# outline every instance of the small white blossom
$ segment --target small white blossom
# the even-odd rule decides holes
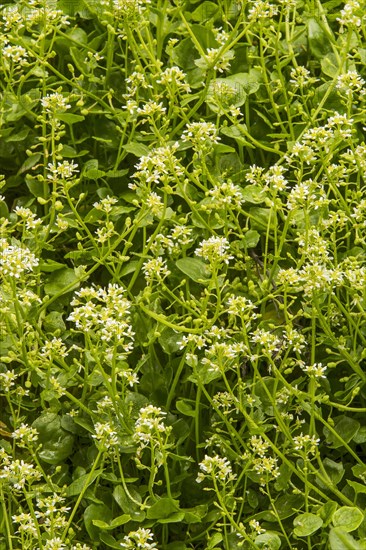
[[[103,450],[107,450],[118,445],[118,439],[116,431],[107,423],[97,422],[94,427],[96,433],[91,436],[96,440],[97,447]]]
[[[315,454],[318,446],[321,440],[315,436],[311,436],[307,434],[303,435],[303,432],[298,436],[293,437],[294,446],[295,450],[304,451],[308,454]]]
[[[230,245],[228,240],[224,237],[217,237],[213,236],[208,239],[201,241],[200,245],[196,248],[195,253],[196,255],[201,257],[206,260],[212,264],[215,264],[223,262],[229,265],[229,261],[234,258],[228,252]]]
[[[38,266],[39,262],[35,255],[26,247],[19,247],[15,245],[8,245],[3,239],[0,245],[0,275],[4,277],[7,276],[19,279],[24,273],[33,271],[34,267]]]
[[[162,257],[158,257],[150,260],[144,263],[142,268],[144,273],[145,278],[147,282],[151,282],[155,279],[160,280],[168,276],[170,272],[165,262]]]
[[[205,455],[204,459],[199,465],[201,472],[198,473],[196,481],[198,483],[202,482],[205,478],[210,477],[217,479],[220,483],[225,484],[232,481],[236,480],[236,475],[232,471],[230,463],[228,459],[217,455],[211,456]]]
[[[124,548],[128,550],[151,550],[158,547],[153,540],[153,535],[150,529],[140,528],[136,531],[133,531],[124,537],[124,542],[120,543],[121,548]]]
[[[60,92],[53,92],[55,93],[48,94],[40,100],[45,112],[52,115],[55,113],[61,113],[71,108],[71,106],[67,102],[67,98],[63,96]]]
[[[327,369],[327,367],[322,365],[322,363],[315,363],[312,365],[302,365],[302,370],[308,374],[310,376],[316,378],[326,378],[325,373]]]
[[[26,424],[22,423],[19,428],[16,429],[12,434],[13,439],[15,439],[19,447],[25,447],[30,444],[37,442],[38,438],[38,433],[36,429]]]

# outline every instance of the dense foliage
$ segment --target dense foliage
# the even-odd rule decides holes
[[[366,460],[366,191],[365,98],[366,26],[364,2],[301,0],[204,0],[20,0],[2,5],[0,28],[1,53],[0,230],[0,411],[0,550],[184,549],[366,549]]]

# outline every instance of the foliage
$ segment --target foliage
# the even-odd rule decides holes
[[[0,404],[2,412],[0,458],[0,549],[80,550],[117,548],[206,549],[366,549],[366,423],[366,331],[365,58],[365,6],[358,1],[276,0],[204,0],[20,0],[1,6],[1,52],[0,237]]]

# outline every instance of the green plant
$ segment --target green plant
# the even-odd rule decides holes
[[[0,275],[1,279],[0,392],[2,414],[0,460],[0,549],[162,548],[168,550],[234,548],[365,549],[365,339],[365,106],[365,22],[361,2],[277,1],[172,2],[167,0],[58,0],[21,0],[1,6],[1,126]]]

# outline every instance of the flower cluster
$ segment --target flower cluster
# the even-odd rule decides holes
[[[55,115],[57,113],[62,113],[71,108],[71,105],[67,103],[68,99],[59,91],[52,93],[47,95],[41,99],[41,103],[45,113],[51,116]]]
[[[315,436],[310,436],[309,434],[305,434],[305,436],[302,432],[299,436],[293,436],[294,448],[295,450],[305,452],[305,454],[310,454],[315,455],[319,444],[321,440]]]
[[[221,139],[218,135],[218,131],[214,123],[207,122],[195,122],[187,124],[182,136],[183,141],[187,141],[191,142],[194,148],[198,152],[203,151],[211,149],[213,145],[217,143]]]
[[[237,476],[233,473],[231,465],[229,460],[216,454],[212,456],[205,455],[204,459],[199,465],[201,472],[199,472],[196,479],[197,483],[201,483],[205,478],[218,480],[220,484],[224,485],[235,480]]]
[[[13,487],[16,491],[20,491],[42,478],[41,472],[36,468],[34,464],[25,462],[24,460],[18,460],[20,459],[13,460],[10,456],[3,452],[2,463],[0,467],[0,479],[4,480],[5,483]]]
[[[229,253],[230,245],[228,240],[224,237],[217,237],[213,236],[208,239],[201,241],[200,245],[196,248],[195,253],[198,256],[209,262],[212,267],[224,263],[228,265],[230,260],[234,258]]]
[[[158,547],[154,541],[154,537],[150,529],[140,528],[136,531],[133,531],[124,537],[124,542],[120,543],[121,548],[125,548],[127,550],[151,550]]]
[[[69,179],[73,177],[75,173],[78,173],[78,165],[73,162],[65,161],[54,163],[48,163],[48,169],[49,173],[47,176],[48,179],[53,182],[56,182],[60,180],[65,180]]]
[[[16,443],[18,447],[26,447],[33,444],[37,442],[38,438],[38,433],[36,429],[24,423],[22,423],[17,429],[13,431],[12,436]]]
[[[22,275],[28,272],[32,272],[34,267],[38,266],[39,260],[28,248],[15,245],[9,245],[5,239],[0,239],[0,274],[3,278],[8,277],[18,279],[22,278]]]
[[[81,289],[75,293],[75,297],[70,304],[74,308],[67,320],[73,321],[78,329],[89,335],[101,343],[112,347],[109,351],[113,353],[113,348],[117,351],[120,360],[131,352],[133,348],[134,334],[130,322],[130,302],[124,297],[125,291],[123,288],[115,284],[109,284],[106,289],[90,287]]]
[[[142,268],[144,273],[145,278],[148,283],[154,282],[154,279],[158,280],[162,280],[170,274],[170,270],[166,267],[168,266],[161,256],[150,260],[144,263]]]
[[[268,442],[264,440],[261,436],[252,436],[249,442],[251,449],[255,456],[252,459],[253,470],[260,476],[260,481],[261,485],[265,485],[268,482],[276,479],[280,474],[277,457],[273,457],[268,454],[270,446]]]
[[[149,187],[153,184],[157,184],[161,183],[165,184],[184,174],[183,169],[175,155],[175,153],[179,145],[177,144],[156,148],[150,153],[140,158],[140,160],[136,166],[137,171],[133,175],[134,179],[138,180],[140,185]],[[132,189],[137,189],[137,184],[133,183],[128,185]]]
[[[243,195],[240,187],[234,184],[230,181],[226,181],[216,185],[211,189],[206,192],[206,195],[211,198],[210,202],[205,204],[205,210],[212,210],[229,207],[234,209],[239,208],[244,201]]]
[[[141,454],[142,450],[146,447],[153,446],[159,448],[164,444],[162,437],[164,435],[164,440],[168,437],[171,431],[171,427],[166,425],[163,420],[166,413],[161,410],[161,408],[153,405],[149,405],[140,409],[139,415],[135,423],[135,428],[133,436],[133,440],[138,444],[137,453],[138,458]],[[157,455],[158,465],[162,464],[161,459]]]
[[[97,422],[94,427],[96,433],[91,436],[95,441],[98,449],[105,451],[115,447],[118,445],[118,441],[117,432],[107,423]]]

